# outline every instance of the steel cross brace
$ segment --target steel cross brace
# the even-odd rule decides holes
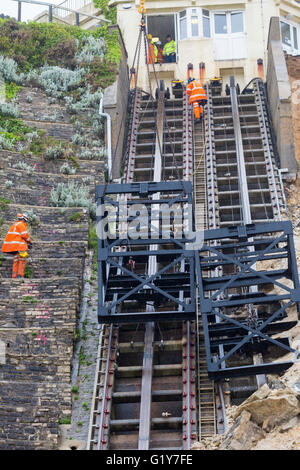
[[[279,323],[287,309],[296,304],[299,317],[300,305],[300,295],[299,280],[293,238],[291,221],[254,224],[246,226],[205,231],[204,244],[199,254],[196,254],[196,266],[198,281],[200,312],[201,310],[208,369],[211,379],[219,379],[227,377],[273,373],[283,370],[290,366],[293,361],[243,365],[236,365],[239,357],[255,350],[266,351],[267,347],[277,347],[276,351],[296,353],[288,344],[288,338],[272,338],[271,334],[277,331],[286,331],[285,323]],[[258,316],[256,325],[247,324],[245,317],[238,319],[234,314],[234,309],[239,308],[239,315],[243,314],[243,307],[252,305],[263,310],[266,317],[266,306],[276,306],[275,311],[262,320]],[[246,286],[259,284],[272,285],[280,288],[284,293],[249,292],[245,295],[242,289]],[[211,281],[209,275],[216,267],[224,263],[233,270],[231,275],[220,277],[214,277]],[[283,259],[287,264],[287,268],[278,270],[263,269],[263,262],[270,260]],[[280,277],[292,281],[292,288],[276,280]],[[223,345],[224,352],[220,358],[218,345]],[[216,240],[220,243],[210,247],[209,242]],[[247,250],[250,246],[254,247],[247,258]],[[267,237],[262,239],[263,250],[259,244],[259,238]],[[223,323],[222,334],[218,334],[218,330]],[[290,328],[295,322],[285,322]],[[232,253],[224,253],[229,246]],[[216,317],[222,320],[216,324]],[[237,327],[230,329],[229,324]],[[234,367],[229,365],[234,362]]]

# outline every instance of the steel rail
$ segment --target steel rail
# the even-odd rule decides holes
[[[154,349],[153,345],[154,341],[154,334],[155,324],[151,322],[146,324],[145,339],[145,348],[143,362],[143,368],[141,389],[140,420],[138,444],[138,450],[149,450],[150,443],[152,388],[152,374]],[[160,144],[163,140],[164,121],[163,117],[164,113],[164,90],[159,90],[156,125],[156,134],[153,181],[157,182],[161,181],[162,163],[162,154]],[[148,267],[148,275],[151,276],[157,272],[157,261],[156,257],[152,256]],[[160,199],[160,193],[153,194],[153,199]],[[153,310],[153,305],[147,305],[147,311]],[[157,245],[152,245],[151,250],[157,250]],[[157,205],[154,205],[153,210],[155,211]],[[156,222],[157,229],[160,222]]]
[[[252,223],[249,195],[249,190],[247,181],[246,168],[243,147],[243,143],[239,113],[239,107],[237,98],[237,94],[234,77],[230,77],[230,92],[232,107],[233,122],[236,146],[238,169],[239,181],[238,180],[243,219],[243,224],[247,225]],[[259,387],[266,383],[266,377],[263,375],[257,375],[256,378],[258,387]],[[253,358],[254,363],[261,363],[261,357],[257,353]],[[258,292],[257,286],[252,286],[249,292]],[[249,239],[250,243],[254,239]],[[249,306],[249,308],[253,308],[253,306]],[[251,247],[253,252],[254,247]]]
[[[249,191],[247,181],[245,162],[244,156],[242,135],[241,130],[239,114],[238,107],[237,94],[234,79],[234,77],[230,77],[230,91],[232,110],[234,133],[235,140],[237,161],[238,171],[238,177],[239,191],[242,209],[243,219],[243,224],[252,224],[249,195]]]
[[[281,220],[281,213],[279,200],[276,182],[275,178],[273,161],[270,148],[269,137],[267,131],[267,126],[264,107],[262,102],[260,86],[260,82],[258,79],[254,81],[254,85],[256,89],[256,97],[257,97],[260,116],[263,126],[262,130],[264,139],[264,145],[266,156],[268,172],[270,175],[269,179],[271,184],[270,183],[271,201],[273,198],[274,202],[273,201],[274,219],[277,220]]]

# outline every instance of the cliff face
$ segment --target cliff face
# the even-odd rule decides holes
[[[299,166],[300,160],[300,84],[299,80],[300,72],[300,56],[294,56],[286,54],[285,56],[288,74],[292,92],[292,109],[293,121],[294,139],[296,160]]]
[[[194,450],[300,450],[300,362],[298,361],[279,379],[273,379],[259,389],[246,400],[239,407],[232,407],[227,410],[229,423],[232,423],[229,427],[228,431],[224,434],[194,445]]]

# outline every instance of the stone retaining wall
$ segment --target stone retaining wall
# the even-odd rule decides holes
[[[83,273],[89,233],[89,220],[87,210],[80,208],[63,208],[51,207],[50,190],[60,182],[76,181],[88,187],[90,196],[94,198],[95,184],[103,181],[104,161],[79,159],[85,148],[76,147],[75,154],[78,164],[76,175],[68,176],[60,174],[60,167],[65,160],[47,161],[43,155],[20,154],[15,151],[0,150],[0,191],[8,202],[0,202],[0,233],[2,241],[10,224],[14,223],[17,213],[32,209],[37,217],[36,223],[27,227],[33,240],[33,248],[30,253],[26,279],[11,279],[12,261],[0,255],[0,341],[5,343],[6,353],[6,364],[0,364],[0,449],[56,449],[58,444],[59,425],[70,418],[72,399],[70,379],[73,350],[83,282]],[[72,136],[76,131],[72,118],[61,103],[50,104],[48,96],[35,89],[23,88],[18,97],[18,105],[21,116],[36,129],[44,129],[45,133],[63,141],[71,142]],[[85,127],[85,135],[92,140],[97,138],[89,125],[90,113],[80,114],[77,118]],[[13,167],[19,160],[34,168],[31,174]],[[13,181],[13,187],[7,187],[7,180]],[[26,99],[29,95],[32,99],[31,103]]]

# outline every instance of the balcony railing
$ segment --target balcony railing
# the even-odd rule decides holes
[[[60,3],[57,7],[53,8],[53,14],[55,15],[63,18],[70,15],[70,11],[64,10],[58,7],[60,7],[60,6],[68,9],[75,10],[79,10],[89,4],[93,3],[93,1],[91,0],[64,0],[64,1]]]
[[[22,21],[22,4],[31,4],[35,5],[44,6],[48,8],[48,21],[51,22],[53,21],[53,14],[61,18],[64,17],[70,17],[72,24],[75,17],[75,23],[78,27],[80,23],[80,16],[91,19],[95,19],[101,22],[108,23],[112,22],[101,17],[90,14],[82,10],[83,7],[93,3],[92,0],[65,0],[58,5],[48,2],[36,0],[10,0],[18,3],[18,21]]]

